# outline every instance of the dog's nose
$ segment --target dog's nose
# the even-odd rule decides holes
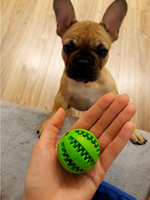
[[[86,59],[82,58],[78,58],[80,59],[77,59],[75,63],[78,67],[87,68],[90,66],[90,62]]]
[[[82,59],[79,59],[77,63],[80,64],[88,65],[89,63],[89,61],[85,59],[81,58]]]

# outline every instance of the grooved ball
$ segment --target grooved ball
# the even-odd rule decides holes
[[[92,169],[98,160],[100,155],[100,147],[98,141],[94,135],[90,132],[86,130],[82,129],[75,129],[68,132],[61,138],[59,143],[58,145],[57,152],[58,158],[62,166],[67,170],[72,173],[79,174],[84,173]]]

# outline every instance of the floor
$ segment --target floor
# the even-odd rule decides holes
[[[60,84],[60,79],[64,66],[61,56],[61,40],[56,34],[56,23],[52,5],[53,0],[1,0],[2,25],[1,36],[1,43],[2,47],[1,56],[1,100],[17,104],[51,111],[52,109],[54,99]],[[109,62],[106,65],[112,74],[116,82],[120,94],[128,94],[132,103],[136,105],[138,111],[133,120],[138,128],[150,132],[150,47],[150,0],[127,0],[128,4],[128,12],[120,30],[119,40],[114,43],[110,52]],[[98,22],[100,22],[105,11],[112,1],[113,0],[72,0],[78,20],[92,20]],[[69,115],[77,116],[81,116],[81,113],[73,109],[68,112]]]

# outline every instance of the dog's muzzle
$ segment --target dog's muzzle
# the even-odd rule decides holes
[[[77,57],[73,59],[73,60],[66,70],[66,74],[67,74],[69,78],[76,80],[78,82],[84,82],[82,83],[92,82],[96,80],[97,80],[98,76],[98,71],[97,67],[96,67],[94,62],[91,58]]]

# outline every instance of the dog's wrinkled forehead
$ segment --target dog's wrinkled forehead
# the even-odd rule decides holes
[[[95,48],[93,47],[100,45],[98,44],[102,44],[108,49],[110,49],[111,44],[111,40],[108,34],[104,28],[104,27],[99,24],[95,22],[89,21],[80,21],[82,22],[78,22],[71,26],[63,36],[62,39],[63,45],[67,44],[68,43],[72,40],[76,46],[83,47],[85,48],[89,46]]]

